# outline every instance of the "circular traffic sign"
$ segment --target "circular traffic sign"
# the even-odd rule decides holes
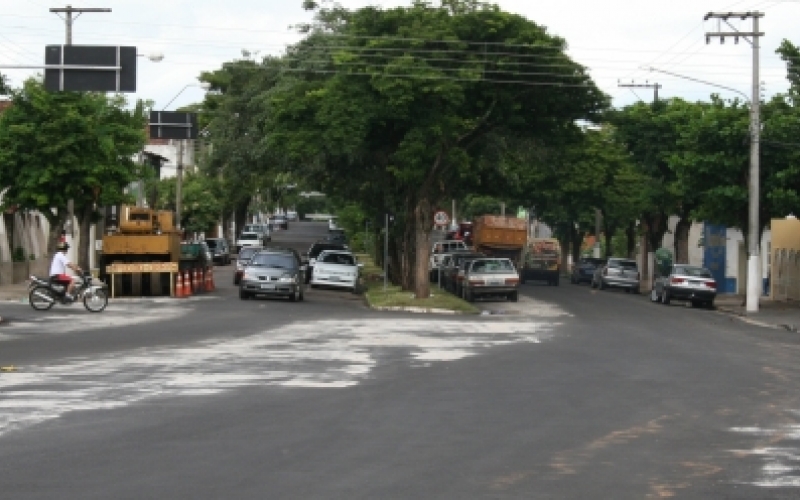
[[[448,224],[449,222],[449,218],[448,214],[444,211],[437,211],[434,215],[434,221],[436,225],[443,226]]]

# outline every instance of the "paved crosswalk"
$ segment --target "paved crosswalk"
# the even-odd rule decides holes
[[[388,353],[412,367],[421,367],[480,355],[498,347],[519,344],[536,344],[552,338],[557,328],[557,323],[545,321],[510,321],[501,319],[437,320],[421,317],[401,320],[366,319],[360,320],[299,321],[275,330],[264,331],[244,338],[208,340],[178,347],[147,348],[64,360],[47,366],[24,366],[15,372],[0,374],[0,435],[58,417],[67,412],[123,407],[151,398],[201,396],[238,388],[275,385],[284,387],[341,389],[358,384],[369,377]]]

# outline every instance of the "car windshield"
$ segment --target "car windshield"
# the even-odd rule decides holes
[[[322,263],[327,263],[352,266],[355,265],[355,261],[352,255],[336,253],[328,253],[323,255],[321,259]]]
[[[598,258],[585,258],[580,261],[581,266],[582,265],[593,266],[598,266],[603,264],[605,260]]]
[[[240,250],[239,255],[239,259],[242,260],[247,260],[251,258],[256,252],[260,250],[258,247],[245,247]]]
[[[677,265],[674,269],[674,274],[689,276],[694,277],[712,278],[710,271],[704,268],[696,267],[683,266],[677,267]]]
[[[255,233],[242,233],[240,236],[240,240],[257,240],[259,239],[259,235]]]
[[[513,266],[509,260],[500,259],[492,260],[478,260],[473,263],[471,270],[474,273],[490,273],[509,272],[513,272],[514,270]]]
[[[249,266],[287,269],[293,269],[296,267],[295,260],[292,255],[285,254],[263,253],[259,253],[252,257],[249,263]]]

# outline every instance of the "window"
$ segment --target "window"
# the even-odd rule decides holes
[[[292,269],[296,268],[296,263],[293,256],[286,254],[261,253],[255,255],[250,262],[251,267],[252,266],[273,268]]]

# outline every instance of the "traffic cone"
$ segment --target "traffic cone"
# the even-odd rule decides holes
[[[210,282],[211,291],[214,291],[215,290],[215,286],[213,272],[213,268],[211,268],[210,271],[210,276],[209,280]]]
[[[187,271],[187,272],[186,276],[184,280],[184,297],[190,297],[193,293],[191,281],[191,271]]]
[[[194,271],[194,286],[195,284],[194,293],[198,293],[203,291],[202,281],[200,271],[199,269],[195,268]]]
[[[205,277],[205,292],[209,292],[213,291],[212,274],[212,270],[213,269],[209,268],[206,270]]]
[[[182,274],[178,273],[177,275],[175,289],[175,298],[186,298],[185,292]]]

